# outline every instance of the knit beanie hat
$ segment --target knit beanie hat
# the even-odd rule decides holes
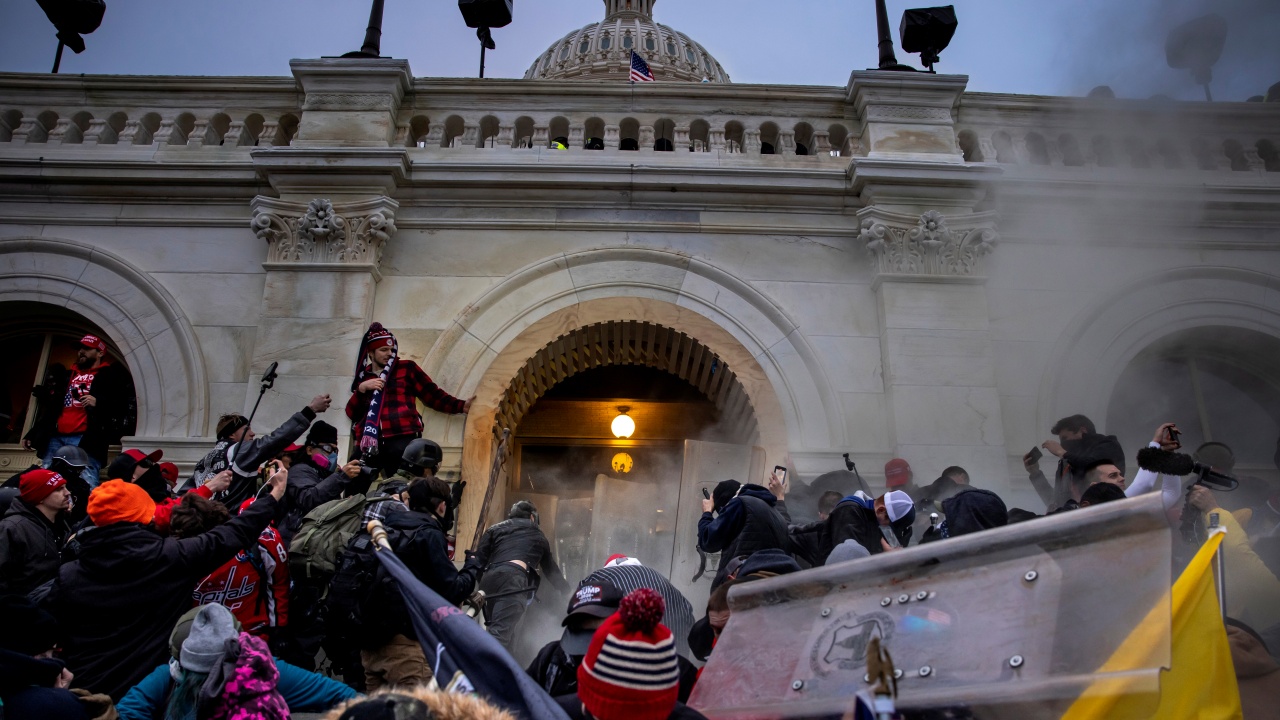
[[[192,624],[189,635],[182,644],[179,661],[184,670],[193,672],[206,673],[210,672],[225,654],[226,641],[238,637],[234,615],[224,606],[217,603],[201,606]]]
[[[579,697],[586,709],[598,720],[665,720],[673,710],[678,699],[679,675],[675,645],[670,630],[660,623],[666,608],[661,596],[649,588],[640,588],[624,597],[617,612],[608,618],[596,632],[578,671]]]
[[[855,540],[849,538],[833,548],[825,561],[824,565],[832,565],[841,562],[869,557],[870,555],[869,551]]]
[[[32,505],[38,504],[44,500],[56,490],[66,485],[66,480],[59,474],[50,470],[42,469],[35,469],[22,474],[20,478],[20,495],[23,500]]]
[[[357,357],[354,376],[350,392],[356,392],[362,376],[367,369],[371,370],[368,357],[371,352],[379,347],[390,346],[393,350],[393,358],[398,354],[398,345],[395,338],[390,331],[377,322],[373,322],[370,326],[363,337]]]
[[[192,608],[180,617],[169,637],[169,648],[171,656],[175,661],[180,659],[182,646],[190,634],[196,617],[205,606],[201,605]],[[240,622],[233,617],[235,628],[238,634],[242,629]]]
[[[305,441],[305,445],[317,446],[323,444],[336,444],[338,441],[337,428],[322,420],[317,420],[311,427]]]
[[[739,482],[732,479],[719,482],[712,492],[712,497],[714,508],[718,511],[723,509],[737,494],[741,486]]]
[[[130,482],[114,479],[101,484],[91,492],[87,505],[87,512],[94,525],[101,527],[121,522],[150,523],[155,515],[155,503],[144,489]]]

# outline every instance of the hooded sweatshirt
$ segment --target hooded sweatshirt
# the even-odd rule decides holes
[[[784,504],[766,488],[753,484],[743,485],[738,495],[727,503],[716,518],[709,512],[704,512],[698,524],[698,543],[704,552],[721,552],[718,569],[723,569],[733,557],[750,554],[762,549],[777,548],[792,553],[792,544],[788,530],[789,515]]]

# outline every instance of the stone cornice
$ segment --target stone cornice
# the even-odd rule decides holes
[[[966,282],[985,277],[985,256],[993,250],[998,238],[995,228],[996,214],[990,212],[976,213],[949,217],[933,209],[916,216],[889,211],[876,207],[868,207],[858,212],[860,227],[857,243],[864,247],[872,260],[877,279],[923,278],[938,279],[964,278]]]

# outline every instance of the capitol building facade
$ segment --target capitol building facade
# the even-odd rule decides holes
[[[506,427],[492,518],[521,496],[537,500],[562,555],[589,565],[600,548],[625,546],[674,577],[689,578],[700,489],[728,477],[760,482],[774,464],[788,466],[798,486],[853,459],[872,488],[890,457],[907,458],[921,486],[954,464],[1014,505],[1041,511],[1020,460],[1058,418],[1082,412],[1135,451],[1161,421],[1178,421],[1188,444],[1217,439],[1234,447],[1238,472],[1274,480],[1280,383],[1280,104],[1041,97],[967,92],[965,76],[855,70],[844,87],[734,84],[706,47],[653,20],[653,0],[606,0],[605,19],[568,34],[536,58],[523,79],[420,78],[400,59],[296,59],[284,78],[0,75],[0,332],[6,340],[11,430],[0,450],[0,471],[8,475],[34,460],[17,442],[31,415],[26,393],[82,332],[99,332],[134,378],[137,424],[125,447],[161,448],[186,470],[210,448],[218,416],[252,408],[266,366],[279,364],[253,425],[262,434],[324,391],[336,400],[324,419],[349,433],[343,413],[359,340],[370,321],[382,322],[441,388],[476,403],[465,417],[424,411],[427,435],[445,446],[447,475],[484,489]],[[648,59],[658,82],[626,83],[632,49]],[[483,492],[467,491],[460,538],[477,524]],[[609,426],[619,413],[634,418],[635,434],[619,440]]]

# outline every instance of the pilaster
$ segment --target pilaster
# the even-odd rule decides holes
[[[929,162],[963,163],[963,156],[956,140],[953,111],[967,84],[967,76],[878,71],[854,71],[847,89],[848,102],[853,105],[866,155],[871,158],[913,160],[924,160]]]
[[[410,67],[406,60],[386,58],[368,59],[322,58],[291,61],[290,65],[304,95],[300,125],[292,144],[299,147],[388,147],[395,141],[396,119],[402,102],[412,83]]]

